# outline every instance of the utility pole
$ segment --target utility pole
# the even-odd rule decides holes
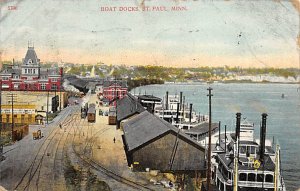
[[[46,119],[48,125],[48,119],[49,105],[49,91],[48,89],[47,98],[47,108]]]
[[[11,98],[11,107],[12,113],[11,111],[12,119],[12,127],[11,131],[12,135],[11,134],[11,139],[13,142],[13,138],[14,126],[14,103],[15,99],[13,98],[16,98],[16,95],[12,93],[10,94],[8,94],[8,98]]]
[[[3,149],[2,138],[2,80],[0,80],[0,160],[2,160]]]
[[[63,85],[62,87],[63,79],[63,69],[61,66],[60,71],[60,76],[61,74],[60,83],[60,89],[59,87],[60,92],[59,105],[59,110],[61,111],[62,96],[62,89]]]
[[[207,89],[209,93],[208,94],[207,96],[209,97],[209,135],[208,152],[208,156],[207,161],[208,159],[207,175],[207,191],[211,191],[212,190],[211,187],[211,126],[212,122],[211,117],[212,117],[211,112],[211,98],[213,95],[211,94],[212,88],[210,87]]]

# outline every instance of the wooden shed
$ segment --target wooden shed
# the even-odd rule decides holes
[[[146,110],[145,109],[139,102],[138,99],[133,96],[132,94],[128,93],[127,94],[127,95],[121,99],[117,101],[116,113],[117,119],[117,129],[120,129],[121,127],[121,121],[122,121],[142,112]]]
[[[193,173],[198,172],[203,172],[205,169],[205,148],[170,124],[156,116],[152,115],[147,111],[145,111],[128,120],[123,125],[124,134],[122,137],[126,155],[129,166],[133,166],[133,169],[139,171],[143,171],[147,168],[155,170],[159,170],[162,172],[182,172],[186,173],[189,172]]]

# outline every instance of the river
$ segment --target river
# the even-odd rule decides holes
[[[238,111],[242,113],[242,118],[246,117],[248,121],[255,124],[255,136],[259,139],[259,126],[261,119],[261,113],[268,113],[267,124],[267,138],[272,140],[274,135],[276,141],[278,141],[281,147],[281,158],[282,168],[286,185],[288,191],[300,188],[300,100],[300,95],[299,85],[293,84],[273,84],[269,83],[263,84],[257,83],[216,83],[210,84],[202,83],[191,83],[187,84],[169,84],[144,86],[133,89],[131,92],[137,94],[148,94],[160,97],[162,98],[168,90],[170,95],[178,94],[182,91],[187,103],[193,103],[193,108],[198,112],[208,114],[208,93],[207,89],[210,85],[213,88],[212,93],[212,121],[215,122],[221,121],[223,131],[226,124],[229,129],[234,130],[235,126],[235,115]]]

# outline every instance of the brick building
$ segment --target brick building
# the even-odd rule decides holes
[[[24,90],[29,91],[55,91],[55,90],[59,91],[61,87],[62,69],[56,68],[51,68],[49,69],[45,68],[41,68],[40,62],[34,49],[35,48],[29,46],[26,54],[23,60],[21,65],[13,65],[3,69],[0,74],[0,78],[2,82],[2,90],[6,90],[10,91],[15,90],[15,91],[19,90],[24,91]]]
[[[109,100],[110,103],[111,101],[111,105],[116,105],[116,102],[114,102],[118,96],[118,99],[121,99],[126,96],[128,90],[127,89],[127,83],[124,81],[104,81],[103,86],[103,97]]]

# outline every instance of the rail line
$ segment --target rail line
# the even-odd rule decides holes
[[[64,129],[64,132],[64,134],[63,132],[59,139],[56,147],[55,148],[54,154],[53,169],[53,177],[55,177],[56,170],[57,166],[56,162],[57,160],[57,156],[59,147],[62,143],[63,147],[64,147],[65,144],[68,136],[71,130],[71,128],[69,128],[67,133]],[[75,123],[76,119],[76,113],[73,113],[75,109],[76,112],[76,108],[72,108],[73,110],[70,116],[72,117],[66,119],[62,124],[62,127],[63,125],[65,130],[66,126],[69,126],[72,122]],[[36,181],[36,189],[39,190],[40,176],[41,169],[42,167],[42,163],[41,163],[38,170],[38,173]],[[54,178],[51,180],[55,180]],[[66,137],[65,139],[63,138]],[[62,154],[63,156],[63,153]]]
[[[77,151],[76,150],[75,146],[74,141],[76,135],[75,133],[72,142],[72,149],[75,155],[83,162],[97,171],[99,171],[106,175],[107,176],[119,182],[132,188],[134,188],[138,190],[154,190],[142,184],[135,182],[124,177],[110,170],[102,165],[98,163],[92,159],[84,156]],[[111,128],[108,128],[110,127],[102,129],[101,129],[96,132],[89,140],[87,139],[85,139],[85,141],[93,142],[94,142],[97,136],[102,134]],[[85,149],[87,147],[88,143],[86,143],[85,145]]]
[[[38,191],[38,186],[40,177],[40,173],[42,165],[43,160],[47,150],[54,137],[56,137],[55,135],[57,135],[60,129],[56,128],[56,132],[54,136],[51,138],[45,149],[43,154],[39,161],[38,165],[33,174],[32,176],[30,172],[30,174],[28,182],[25,187],[24,189],[25,191],[27,187],[29,189],[30,184],[32,180],[38,171],[36,182],[36,188]],[[69,111],[69,112],[66,116],[66,113],[63,119],[62,116],[57,123],[61,124],[61,121],[64,121],[63,124],[66,120],[67,122],[71,121],[71,118],[66,118],[69,117],[73,113],[74,109],[75,108],[71,108]],[[61,135],[60,139],[62,138],[64,134]],[[33,167],[31,170],[32,171]]]
[[[27,175],[28,177],[28,181],[27,181],[23,190],[26,190],[26,188],[29,188],[31,180],[32,180],[37,171],[39,167],[40,166],[45,154],[46,154],[46,151],[50,144],[53,139],[58,132],[59,129],[54,127],[45,139],[39,148],[33,160],[28,169],[27,169],[22,177],[15,187],[14,191],[15,189],[16,191],[23,182]],[[58,123],[59,123],[64,120],[67,120],[65,119],[73,110],[73,108],[71,108],[71,109],[65,112],[58,121]],[[43,152],[41,158],[38,159],[39,154],[40,156],[41,151],[44,146],[46,146],[44,153]],[[37,166],[35,170],[33,171],[35,164],[37,164]],[[47,141],[48,139],[48,143],[46,143]],[[37,163],[38,161],[38,165]]]

